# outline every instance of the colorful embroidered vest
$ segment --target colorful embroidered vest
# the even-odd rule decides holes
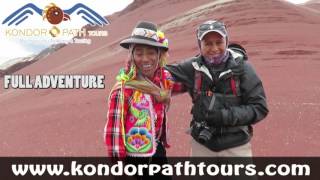
[[[125,129],[126,138],[125,136],[127,155],[132,156],[141,156],[139,157],[152,156],[156,150],[158,137],[156,137],[157,115],[150,95],[145,93],[141,93],[140,91],[134,90],[131,101],[130,102],[129,111],[126,118]],[[163,122],[157,122],[161,124]]]
[[[123,90],[129,92],[130,97],[126,103],[128,103],[128,108],[126,111],[123,123],[125,137],[124,135],[125,147],[127,156],[144,157],[148,157],[152,156],[156,152],[157,144],[160,140],[160,138],[163,138],[162,135],[166,136],[167,127],[166,120],[166,115],[167,105],[162,102],[157,102],[151,94],[145,93],[138,89],[130,86],[125,85]],[[171,76],[168,71],[163,71],[163,81],[167,89],[171,89],[173,85],[173,80],[172,82]],[[165,136],[163,140],[165,146],[168,147],[168,145]],[[119,84],[116,84],[115,88],[119,88]],[[157,79],[159,83],[160,83],[160,79]]]

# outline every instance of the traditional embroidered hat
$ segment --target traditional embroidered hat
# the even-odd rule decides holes
[[[162,43],[160,38],[158,35],[157,31],[157,26],[150,22],[142,21],[140,22],[139,22],[133,30],[131,36],[126,39],[121,41],[120,44],[123,48],[129,49],[129,46],[132,44],[139,44],[148,45],[165,49],[166,50],[168,50],[168,46],[165,45],[167,44]]]

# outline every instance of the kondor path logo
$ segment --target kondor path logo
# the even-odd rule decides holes
[[[33,3],[29,3],[15,11],[3,20],[2,25],[6,25],[9,27],[16,27],[22,25],[27,22],[29,17],[38,15],[42,17],[43,21],[48,21],[53,27],[46,29],[36,29],[38,28],[30,29],[19,29],[11,28],[6,30],[6,36],[43,36],[49,34],[53,37],[59,36],[62,32],[58,25],[65,21],[72,21],[72,17],[80,16],[83,20],[92,26],[98,26],[102,27],[111,23],[107,19],[96,12],[87,6],[79,2],[69,9],[64,10],[58,6],[54,3],[51,3],[42,9],[38,7]],[[79,29],[79,31],[70,33],[68,30],[63,30],[65,36],[66,32],[75,36],[86,36],[87,33],[83,29]],[[93,36],[106,36],[107,32],[103,32],[89,33]]]

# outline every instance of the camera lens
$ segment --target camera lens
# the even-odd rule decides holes
[[[212,135],[212,133],[209,129],[205,128],[206,129],[203,129],[200,133],[198,137],[198,141],[202,144],[204,144],[211,139]]]

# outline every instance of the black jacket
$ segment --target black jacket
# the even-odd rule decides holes
[[[252,66],[239,54],[231,50],[229,57],[224,66],[218,70],[207,65],[201,56],[192,58],[178,64],[169,65],[165,68],[170,71],[175,80],[184,84],[192,98],[195,99],[194,95],[195,71],[201,71],[202,76],[201,89],[203,93],[209,90],[213,92],[216,96],[214,105],[214,109],[222,111],[222,124],[218,127],[210,127],[213,136],[204,145],[214,151],[218,151],[244,144],[250,141],[252,134],[252,129],[251,125],[256,123],[265,118],[269,111],[267,107],[266,98],[262,83]],[[219,74],[228,70],[232,70],[233,78],[237,80],[237,91],[236,96],[232,90],[230,83],[230,78],[224,79],[219,79]],[[202,121],[197,119],[196,120],[194,115],[191,123],[192,131],[192,135],[196,141],[202,129],[197,122]],[[194,128],[196,123],[198,128]]]

